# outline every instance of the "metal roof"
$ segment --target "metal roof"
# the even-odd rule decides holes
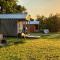
[[[0,14],[0,19],[26,19],[27,14],[22,13],[20,14]]]
[[[28,24],[39,24],[39,21],[35,20],[33,21],[29,21]]]

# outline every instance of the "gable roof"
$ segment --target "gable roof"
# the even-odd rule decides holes
[[[26,19],[27,14],[22,13],[20,14],[0,14],[0,19]]]

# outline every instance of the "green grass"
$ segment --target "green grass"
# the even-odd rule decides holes
[[[40,36],[42,36],[39,38],[48,39],[60,39],[60,33],[51,33],[47,34],[37,33],[31,33],[31,35]]]
[[[60,39],[60,34],[49,34],[45,35],[41,35],[41,38],[48,39]]]
[[[60,60],[60,38],[58,40],[57,37],[59,37],[60,35],[55,35],[54,33],[53,38],[51,38],[52,37],[52,34],[49,34],[49,35],[43,35],[43,36],[42,35],[40,39],[22,39],[25,42],[21,44],[21,43],[18,43],[18,44],[13,44],[8,46],[4,46],[4,47],[0,48],[0,60]],[[18,40],[16,38],[8,38],[8,42],[10,42],[10,43],[12,42],[13,43]],[[19,39],[19,42],[21,41],[21,39]],[[46,37],[49,37],[49,38],[46,38]],[[55,35],[55,37],[54,36]],[[44,39],[45,38],[45,39]]]

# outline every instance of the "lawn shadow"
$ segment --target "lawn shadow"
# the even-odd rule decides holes
[[[20,38],[22,39],[16,39],[12,41],[7,40],[7,44],[0,44],[0,48],[6,47],[19,44],[23,44],[26,43],[24,38]]]

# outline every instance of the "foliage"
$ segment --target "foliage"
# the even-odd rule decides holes
[[[60,28],[60,17],[59,19],[58,15],[52,15],[48,17],[46,22],[47,22],[48,29],[52,32],[57,32]]]
[[[39,28],[41,32],[43,29],[47,29],[46,20],[45,22],[46,17],[44,16],[39,16],[38,14],[37,19],[39,22]]]
[[[0,13],[20,13],[26,10],[24,6],[18,5],[17,4],[17,0],[0,0]]]
[[[60,31],[60,17],[57,15],[50,15],[50,16],[46,18],[47,17],[41,16],[37,16],[37,20],[40,21],[39,26],[40,31],[42,29],[49,29],[51,33],[52,32],[56,32]]]

